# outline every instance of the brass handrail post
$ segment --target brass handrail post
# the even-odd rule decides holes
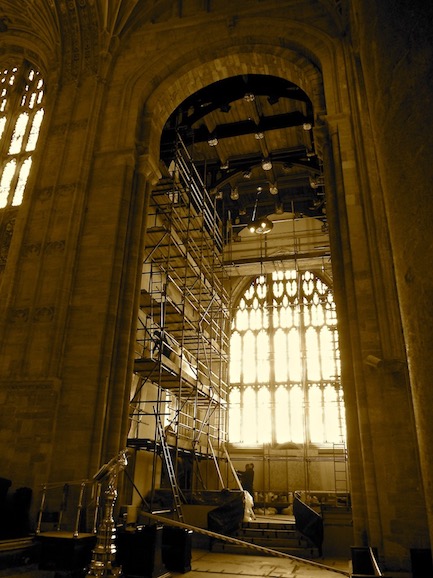
[[[87,574],[88,577],[116,577],[120,576],[122,572],[121,567],[114,567],[113,564],[115,559],[116,549],[115,539],[116,529],[113,517],[114,504],[117,498],[117,489],[118,475],[127,466],[127,450],[122,450],[118,455],[100,469],[94,477],[94,481],[100,482],[106,478],[108,479],[107,487],[105,494],[104,514],[97,530],[97,540],[96,545],[92,553],[92,559]]]

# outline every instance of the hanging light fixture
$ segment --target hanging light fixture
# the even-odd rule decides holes
[[[247,102],[254,102],[255,98],[255,95],[252,93],[246,93],[244,96],[244,100]]]
[[[250,232],[258,234],[265,234],[271,231],[273,227],[273,222],[269,219],[267,217],[263,217],[259,219],[256,219],[256,215],[259,195],[262,191],[262,187],[258,186],[257,189],[257,193],[251,221],[248,226]]]
[[[234,188],[232,188],[230,194],[230,198],[233,200],[237,200],[239,199],[239,195],[238,188],[236,187]]]
[[[263,170],[267,171],[272,169],[272,161],[269,159],[271,158],[264,158],[262,161],[262,166]]]
[[[250,232],[258,234],[265,234],[271,231],[273,227],[273,222],[265,216],[264,218],[253,221],[250,223],[249,228]]]

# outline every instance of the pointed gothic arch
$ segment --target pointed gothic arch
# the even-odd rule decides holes
[[[336,313],[331,287],[317,274],[309,270],[287,269],[254,278],[240,299],[233,317],[231,339],[229,434],[230,442],[246,445],[269,444],[276,445],[288,443],[327,445],[346,442],[344,400],[340,377],[340,359]]]

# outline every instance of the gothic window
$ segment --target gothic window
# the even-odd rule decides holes
[[[44,82],[39,72],[27,62],[23,62],[20,66],[5,66],[0,68],[0,209],[9,206],[17,206],[21,204],[30,171],[44,113],[43,105],[44,89]]]
[[[340,382],[340,364],[336,312],[332,291],[326,283],[310,271],[301,272],[287,270],[257,277],[242,296],[233,318],[230,348],[229,442],[250,445],[264,444],[307,443],[322,445],[345,442],[345,418],[343,394]]]

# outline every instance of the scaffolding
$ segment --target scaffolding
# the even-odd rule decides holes
[[[166,176],[159,181],[152,194],[147,217],[145,258],[143,264],[134,367],[134,390],[131,402],[131,428],[127,445],[154,452],[154,459],[165,459],[162,468],[177,478],[179,457],[188,455],[193,465],[188,489],[221,489],[207,485],[220,485],[221,479],[220,471],[207,478],[208,463],[218,467],[226,440],[227,379],[229,339],[229,299],[222,258],[223,240],[222,224],[216,209],[216,200],[211,198],[185,146],[179,138],[174,159]],[[154,477],[152,488],[158,487],[159,481]]]

